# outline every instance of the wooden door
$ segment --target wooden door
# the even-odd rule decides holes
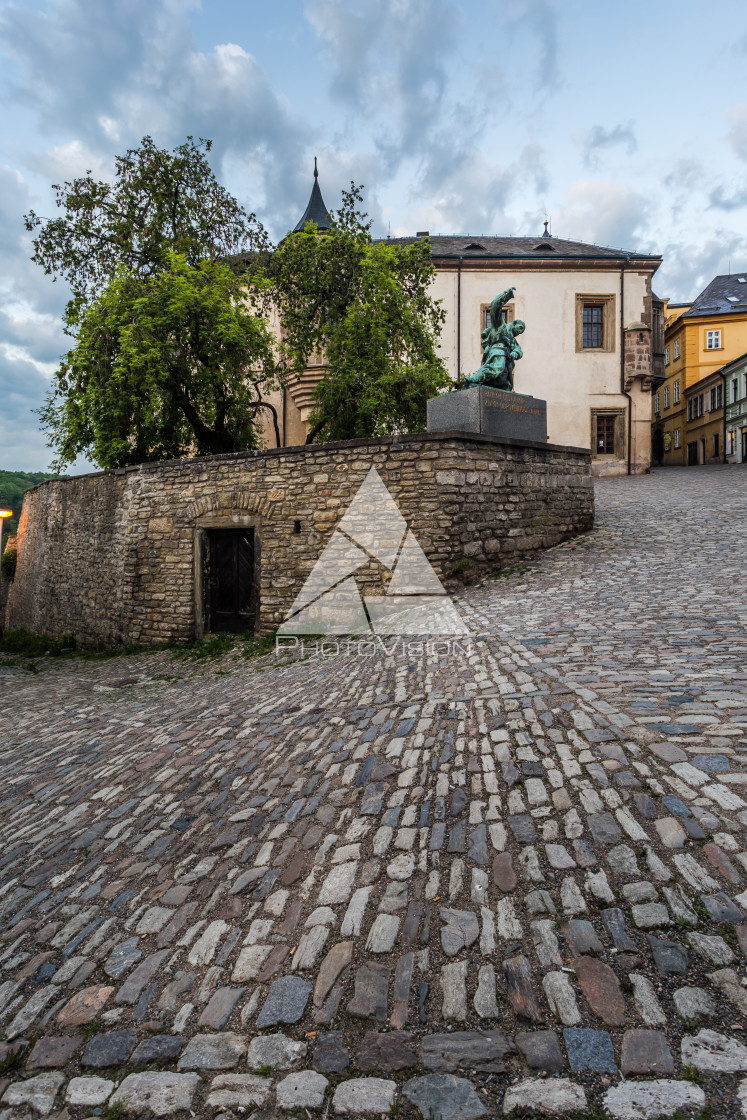
[[[254,630],[255,618],[254,530],[248,529],[212,530],[208,532],[208,546],[206,552],[206,620],[212,633],[224,632],[237,633]]]

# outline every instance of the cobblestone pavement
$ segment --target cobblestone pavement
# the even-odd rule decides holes
[[[747,717],[746,470],[713,468],[599,482],[597,529],[515,573],[466,590],[456,602],[477,636],[471,651],[403,649],[392,655],[175,661],[168,652],[101,661],[48,659],[38,672],[1,675],[5,741],[1,754],[0,1025],[4,1033],[0,1120],[63,1113],[71,1117],[126,1113],[281,1116],[388,1114],[461,1120],[537,1109],[537,1115],[585,1114],[594,1105],[618,1120],[674,1115],[747,1116]]]

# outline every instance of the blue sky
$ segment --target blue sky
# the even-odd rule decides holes
[[[325,200],[333,209],[351,179],[363,184],[376,233],[540,233],[546,212],[556,235],[660,253],[665,261],[654,282],[657,293],[687,300],[719,272],[747,270],[747,10],[742,2],[600,3],[588,0],[278,0],[272,5],[254,0],[0,0],[0,469],[45,470],[51,456],[32,410],[40,405],[66,343],[59,324],[66,291],[29,262],[30,242],[20,218],[30,206],[47,217],[55,213],[50,185],[90,169],[102,178],[110,176],[114,157],[149,133],[162,146],[175,146],[189,133],[214,139],[213,166],[225,185],[279,237],[298,220],[307,202],[315,153]]]

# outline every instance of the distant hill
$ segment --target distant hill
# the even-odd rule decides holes
[[[42,482],[59,476],[52,474],[39,472],[33,473],[0,470],[0,508],[13,509],[14,517],[5,520],[3,535],[5,539],[16,532],[21,511],[24,491]]]

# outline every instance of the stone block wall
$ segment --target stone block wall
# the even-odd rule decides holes
[[[376,468],[440,578],[448,583],[467,562],[471,576],[505,563],[520,552],[552,546],[592,527],[594,514],[590,453],[585,450],[449,432],[413,435],[170,461],[44,483],[26,493],[18,537],[18,566],[8,605],[7,625],[55,635],[74,633],[80,647],[104,647],[130,642],[153,646],[168,639],[185,640],[204,633],[201,561],[204,533],[211,528],[253,526],[256,540],[257,633],[267,634],[281,623],[333,530],[372,466]]]

